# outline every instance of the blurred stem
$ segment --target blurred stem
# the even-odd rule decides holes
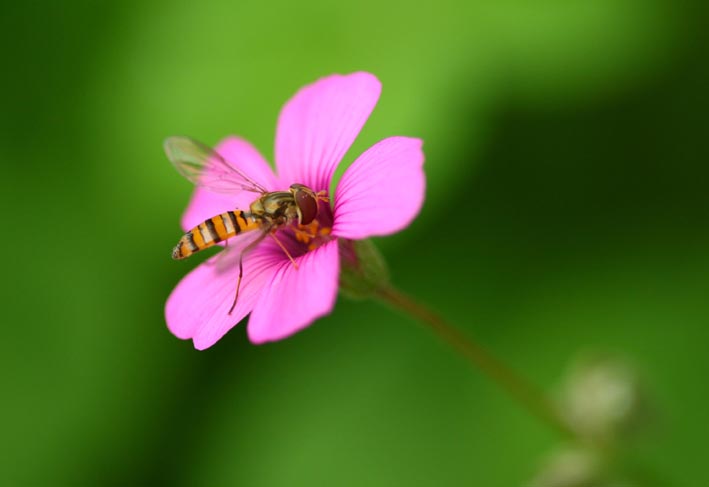
[[[564,436],[574,439],[576,435],[560,416],[557,410],[545,394],[507,366],[479,344],[446,322],[440,317],[408,296],[390,286],[380,288],[377,294],[379,299],[397,309],[402,311],[427,325],[434,333],[468,361],[504,389],[516,400],[535,416],[555,429]]]

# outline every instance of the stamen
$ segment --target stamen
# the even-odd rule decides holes
[[[316,249],[323,244],[331,240],[330,236],[332,231],[331,227],[323,226],[321,224],[318,220],[316,220],[306,225],[298,225],[293,227],[295,240],[303,244],[307,244],[307,250],[311,251]]]

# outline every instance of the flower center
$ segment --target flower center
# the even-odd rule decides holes
[[[320,246],[332,240],[331,232],[332,228],[331,227],[322,225],[317,219],[306,225],[302,225],[298,224],[294,229],[294,233],[296,241],[306,246],[308,252],[316,249]]]
[[[327,201],[317,200],[318,207],[315,219],[306,224],[293,223],[278,231],[278,236],[293,257],[297,257],[311,251],[315,250],[326,243],[332,241],[335,237],[331,236],[333,224],[333,214],[330,206]]]

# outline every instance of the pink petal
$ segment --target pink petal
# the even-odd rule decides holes
[[[284,259],[264,289],[263,293],[255,305],[247,329],[250,340],[256,344],[282,339],[298,331],[312,323],[316,318],[328,314],[334,306],[338,288],[339,267],[338,242],[334,240],[295,259],[299,265],[297,270],[288,259]]]
[[[244,257],[244,272],[237,304],[231,315],[227,313],[232,306],[239,271],[238,258],[241,248],[231,247],[200,265],[181,280],[168,299],[165,310],[165,314],[168,327],[173,334],[182,339],[192,338],[195,348],[202,350],[211,346],[251,311],[265,283],[271,279],[278,265],[282,260],[282,255],[260,247]]]
[[[422,168],[424,160],[421,140],[407,137],[390,137],[379,142],[363,153],[345,172],[336,190],[333,233],[339,237],[358,239],[395,233],[409,225],[419,212],[423,204],[425,189],[425,176]]]
[[[278,123],[275,150],[276,163],[280,179],[288,184],[295,183],[305,184],[316,191],[329,189],[330,180],[335,169],[357,136],[376,104],[381,91],[381,84],[375,76],[364,72],[359,72],[348,75],[335,75],[323,78],[303,88],[286,104],[281,112]]]
[[[250,205],[260,194],[247,191],[238,191],[233,194],[214,193],[198,187],[194,192],[189,204],[182,218],[182,226],[185,231],[190,229],[209,218],[229,210],[239,209],[248,210]],[[234,136],[222,140],[215,149],[226,161],[269,190],[273,190],[277,188],[275,175],[269,165],[263,157],[249,142]]]
[[[214,193],[201,188],[195,188],[189,203],[182,216],[181,223],[182,229],[186,232],[208,219],[223,212],[237,208],[234,196],[218,193]]]

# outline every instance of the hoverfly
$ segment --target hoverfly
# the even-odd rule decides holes
[[[230,164],[214,150],[199,142],[188,137],[174,136],[166,139],[164,146],[168,158],[180,173],[196,185],[213,192],[233,194],[240,191],[247,191],[261,194],[250,205],[249,210],[235,209],[207,219],[184,234],[172,251],[172,259],[184,259],[197,252],[245,232],[260,231],[260,235],[242,250],[239,259],[239,273],[234,300],[229,315],[234,310],[239,296],[239,289],[243,274],[243,256],[270,235],[297,268],[297,264],[286,247],[277,238],[276,231],[289,225],[293,227],[302,242],[314,236],[300,226],[312,224],[318,215],[319,201],[329,202],[324,191],[316,192],[302,184],[292,184],[288,191],[269,192],[264,187]]]

